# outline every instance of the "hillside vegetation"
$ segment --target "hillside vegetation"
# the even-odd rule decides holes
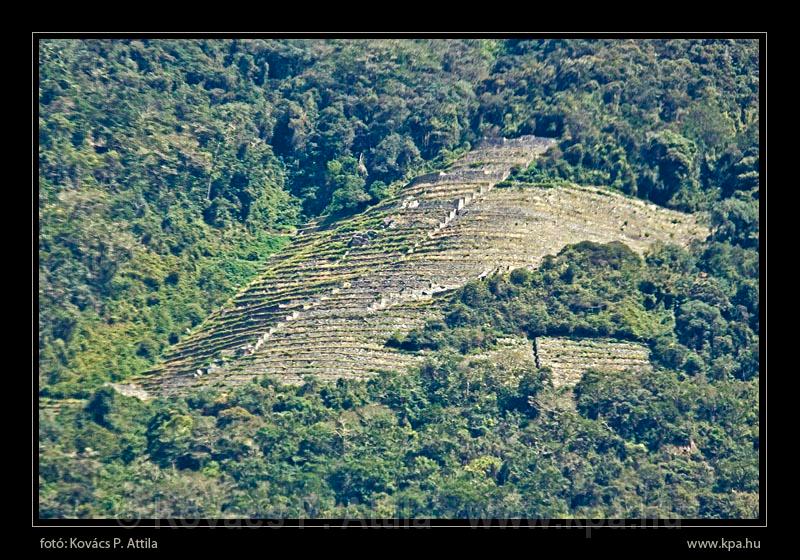
[[[105,380],[118,379],[148,368],[169,344],[200,321],[256,273],[265,256],[279,248],[285,231],[320,212],[347,213],[384,197],[390,184],[421,169],[425,161],[445,156],[485,135],[533,134],[557,137],[560,143],[551,160],[528,171],[529,178],[557,177],[609,187],[681,208],[719,208],[718,199],[732,197],[732,234],[748,236],[757,218],[751,199],[758,181],[758,44],[754,41],[304,41],[178,41],[45,41],[40,42],[39,133],[39,208],[40,242],[39,334],[41,386],[49,395],[84,395]],[[357,172],[357,158],[363,153],[370,174],[365,178]]]
[[[399,343],[404,347],[436,349],[427,362],[414,371],[382,374],[370,380],[321,384],[311,378],[301,386],[283,385],[269,377],[237,388],[199,389],[178,397],[144,402],[101,388],[83,408],[67,407],[41,415],[40,511],[46,516],[254,516],[267,517],[422,516],[625,517],[656,516],[747,518],[758,516],[758,303],[743,298],[758,268],[750,255],[723,268],[702,262],[709,252],[741,251],[733,246],[713,243],[693,253],[664,247],[642,259],[622,245],[581,244],[567,249],[534,273],[524,270],[472,284],[451,296],[452,313]],[[575,407],[560,410],[552,406],[549,370],[530,369],[509,377],[503,361],[464,364],[464,355],[491,348],[501,336],[518,333],[605,334],[648,342],[656,369],[646,372],[587,372],[574,389]],[[609,303],[606,309],[594,311],[597,298]]]
[[[157,394],[200,384],[230,386],[270,372],[283,382],[300,383],[303,375],[313,375],[320,379],[362,378],[386,369],[400,369],[419,361],[399,354],[386,345],[388,338],[401,336],[444,307],[447,313],[450,302],[435,301],[436,294],[463,286],[466,282],[517,267],[535,268],[546,256],[580,240],[621,241],[641,252],[658,240],[684,246],[707,235],[709,231],[694,217],[605,191],[571,186],[494,188],[515,163],[524,165],[553,145],[537,137],[525,136],[472,150],[445,171],[418,177],[374,208],[329,227],[305,233],[278,257],[271,260],[265,272],[168,351],[162,364],[135,381]]]
[[[46,40],[39,43],[39,513],[45,517],[261,517],[430,516],[621,517],[656,516],[747,518],[759,515],[759,93],[758,42],[747,40],[327,41],[255,40]],[[307,222],[336,230],[369,207],[389,203],[411,176],[446,167],[485,137],[552,137],[557,144],[542,157],[508,177],[492,191],[515,201],[566,200],[573,193],[608,189],[668,208],[709,216],[710,237],[688,244],[586,243],[570,238],[552,248],[537,270],[519,269],[485,277],[437,298],[442,311],[399,330],[384,349],[399,356],[423,356],[416,367],[326,384],[311,378],[287,386],[268,376],[234,387],[201,388],[142,402],[107,387],[147,370],[241,289],[304,243],[295,230]],[[508,372],[501,361],[471,359],[498,351],[508,337],[529,341],[541,337],[620,339],[649,349],[649,370],[585,371],[574,386],[555,387],[548,367]]]

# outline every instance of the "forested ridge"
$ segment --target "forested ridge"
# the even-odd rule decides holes
[[[759,272],[759,97],[757,40],[370,40],[141,40],[44,40],[39,43],[39,386],[43,399],[80,399],[82,404],[40,414],[40,514],[47,517],[174,516],[341,516],[750,517],[758,516]],[[658,245],[642,258],[621,245],[578,244],[551,257],[536,271],[521,270],[473,283],[446,297],[447,316],[389,344],[430,354],[421,370],[387,373],[369,381],[284,387],[269,379],[231,391],[209,390],[144,403],[103,385],[146,370],[174,343],[258,273],[267,258],[289,242],[294,229],[313,217],[339,220],[378,202],[416,173],[440,167],[484,137],[524,135],[556,137],[558,146],[528,168],[516,171],[501,189],[572,182],[612,189],[671,208],[708,213],[713,234],[688,250]],[[553,412],[547,405],[548,370],[531,371],[509,386],[500,367],[466,366],[465,358],[508,335],[611,336],[648,344],[655,369],[650,374],[587,372],[574,391],[575,407]]]

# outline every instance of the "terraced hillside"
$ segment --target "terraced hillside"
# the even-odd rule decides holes
[[[585,240],[604,242],[619,240],[640,252],[657,239],[685,244],[706,231],[693,217],[594,188],[495,188],[515,166],[527,165],[553,143],[533,136],[509,140],[486,142],[445,171],[417,178],[385,202],[328,230],[315,224],[300,232],[293,246],[271,261],[260,277],[171,349],[159,367],[137,380],[149,392],[173,392],[197,384],[237,384],[266,373],[277,375],[283,382],[296,383],[307,373],[325,379],[368,376],[381,370],[403,368],[419,358],[385,347],[387,337],[414,329],[436,312],[433,296],[489,274],[518,267],[536,267],[544,256],[558,252],[563,246]]]
[[[497,365],[508,375],[510,381],[516,380],[527,371],[545,367],[551,369],[553,390],[570,389],[576,385],[585,371],[592,369],[601,371],[648,370],[652,368],[649,358],[649,350],[647,346],[639,343],[608,338],[580,337],[554,337],[548,336],[531,339],[524,336],[514,336],[500,339],[496,347],[491,350],[465,357],[465,364],[487,362]]]
[[[629,369],[638,370],[651,369],[648,347],[638,343],[599,338],[538,337],[535,341],[535,351],[537,366],[550,368],[552,372],[552,381],[554,388],[569,387],[576,385],[586,370],[593,369],[604,371],[623,371]]]

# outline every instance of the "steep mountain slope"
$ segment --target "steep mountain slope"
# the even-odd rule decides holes
[[[536,267],[544,256],[555,253],[565,245],[585,240],[600,242],[620,240],[639,252],[657,240],[683,245],[707,232],[696,218],[612,193],[584,187],[496,188],[516,166],[525,166],[554,143],[550,140],[528,136],[510,140],[486,141],[445,171],[419,177],[385,202],[329,230],[318,224],[303,230],[290,248],[270,262],[263,274],[170,351],[160,366],[137,381],[149,392],[172,392],[200,384],[237,384],[266,373],[278,375],[283,382],[296,383],[307,373],[325,379],[368,376],[382,370],[397,370],[419,359],[384,346],[393,333],[406,333],[436,313],[434,294],[462,286],[468,281],[515,267]]]

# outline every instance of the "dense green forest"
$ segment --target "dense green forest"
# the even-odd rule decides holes
[[[46,40],[39,42],[39,387],[41,397],[84,399],[87,404],[40,416],[40,514],[47,517],[176,516],[341,516],[751,517],[758,516],[759,272],[759,43],[751,40],[401,40],[367,41],[273,40],[141,40]],[[446,317],[389,344],[430,354],[424,368],[408,372],[389,372],[370,381],[284,387],[269,379],[231,391],[209,390],[141,403],[104,386],[149,368],[164,351],[257,274],[269,256],[289,242],[293,229],[312,218],[340,219],[379,201],[416,173],[439,166],[484,136],[554,136],[559,147],[506,181],[505,189],[570,181],[613,189],[668,207],[709,213],[713,235],[687,250],[657,245],[643,259],[622,245],[578,244],[548,258],[538,271],[521,270],[473,283],[446,298]],[[465,354],[489,348],[507,334],[610,336],[649,344],[656,369],[647,375],[587,373],[575,389],[575,409],[552,411],[540,406],[551,389],[546,371],[532,371],[510,387],[498,368],[465,366]]]

